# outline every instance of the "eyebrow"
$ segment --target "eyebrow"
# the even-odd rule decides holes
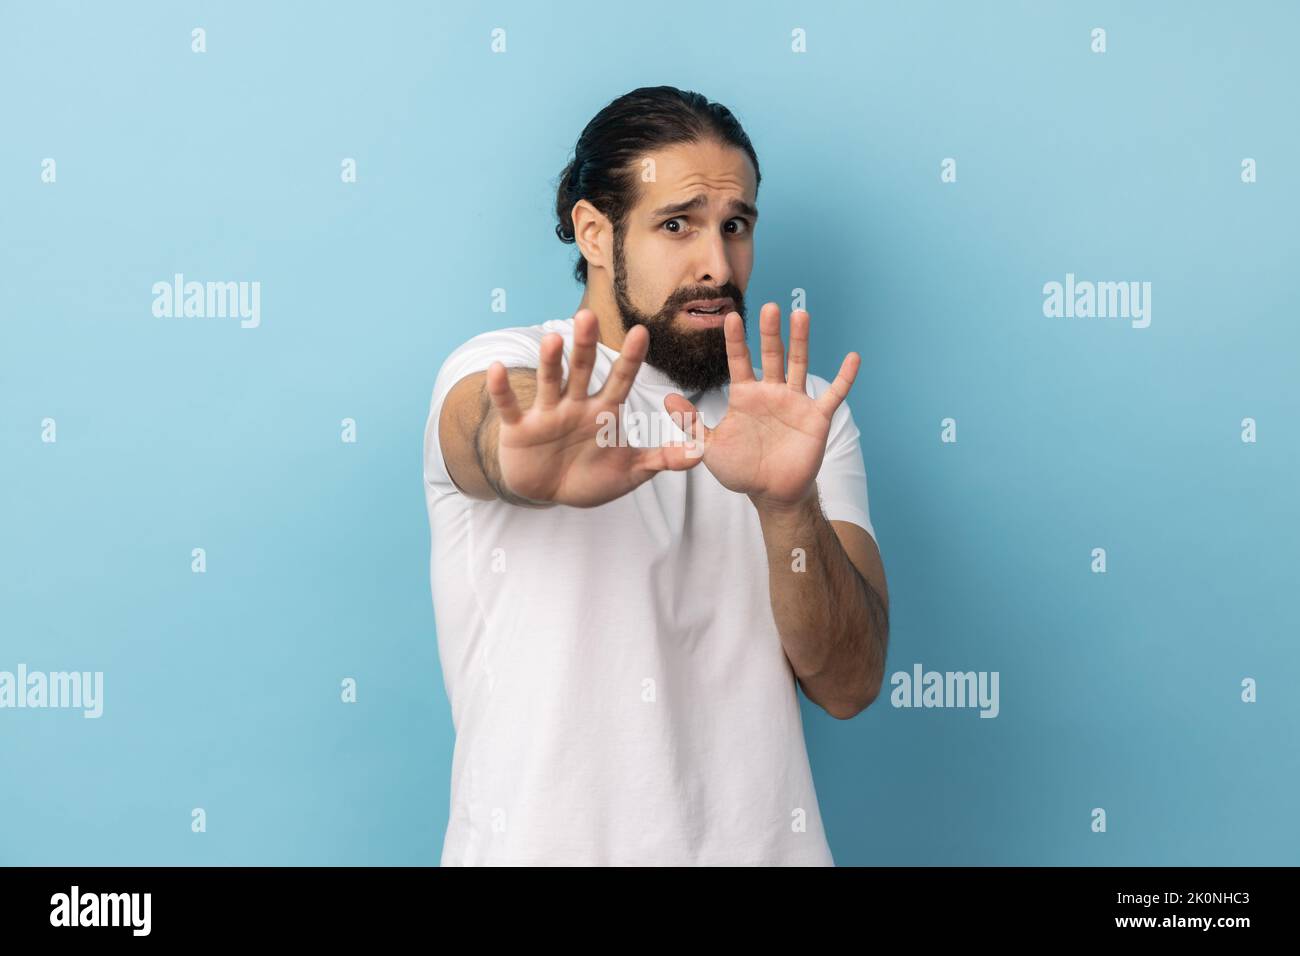
[[[708,205],[708,197],[704,194],[698,194],[691,199],[661,207],[651,213],[652,218],[681,214],[699,209]],[[729,210],[733,212],[739,212],[747,215],[755,221],[758,217],[758,210],[754,205],[734,197],[729,204]]]

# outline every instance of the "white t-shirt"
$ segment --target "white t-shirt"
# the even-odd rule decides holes
[[[795,682],[771,610],[766,552],[756,511],[749,498],[721,487],[702,461],[687,472],[663,472],[618,499],[595,508],[527,508],[465,496],[448,476],[437,433],[441,404],[456,381],[497,361],[535,368],[543,334],[562,333],[565,379],[574,340],[572,318],[478,334],[451,353],[438,372],[424,436],[424,482],[432,536],[431,581],[440,658],[456,734],[442,865],[835,865],[824,832],[805,744]],[[835,411],[818,484],[826,518],[854,522],[872,534],[859,434],[846,401]],[[624,409],[663,417],[656,441],[629,439],[636,446],[682,440],[662,404],[679,387],[643,361]],[[689,395],[711,428],[725,415],[729,385],[706,393]],[[600,342],[588,393],[603,385],[619,352]],[[808,374],[808,393],[817,397],[829,386],[824,378]]]

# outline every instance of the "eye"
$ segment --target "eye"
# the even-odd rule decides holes
[[[743,235],[748,233],[751,228],[749,221],[743,218],[738,217],[728,221],[724,228],[729,227],[734,224],[738,227],[734,230],[729,230],[729,234],[734,235]],[[678,224],[683,221],[685,217],[675,217],[661,223],[661,227],[669,227],[668,231],[675,234],[681,233],[682,229]]]

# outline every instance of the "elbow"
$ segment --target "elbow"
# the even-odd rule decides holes
[[[866,705],[838,705],[826,708],[827,712],[833,717],[838,720],[846,721],[851,719],[866,709]]]
[[[870,693],[846,704],[839,703],[827,707],[826,712],[838,721],[850,721],[864,710],[875,704],[879,691]]]
[[[853,700],[848,702],[838,702],[825,708],[830,715],[839,720],[849,720],[861,713],[873,704],[878,697],[880,686],[878,682],[873,689]]]

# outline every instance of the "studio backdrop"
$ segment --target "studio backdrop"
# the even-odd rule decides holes
[[[0,843],[2,864],[436,864],[446,826],[453,729],[437,655],[420,446],[435,374],[449,351],[479,331],[570,317],[582,295],[552,219],[556,181],[586,120],[617,95],[648,84],[695,90],[730,107],[751,136],[763,168],[749,335],[755,349],[757,305],[769,300],[812,313],[812,371],[830,379],[849,350],[864,359],[848,402],[861,431],[874,527],[888,576],[892,615],[885,689],[868,711],[842,722],[800,698],[818,797],[837,864],[1295,864],[1300,862],[1300,654],[1296,586],[1300,557],[1300,333],[1296,332],[1298,8],[1292,3],[684,3],[51,3],[14,0],[0,10]]]

